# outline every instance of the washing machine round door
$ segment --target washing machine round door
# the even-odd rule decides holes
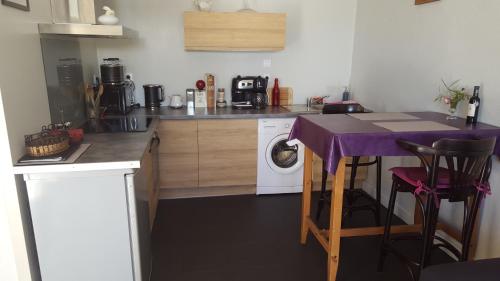
[[[290,174],[295,172],[303,166],[304,160],[304,145],[300,143],[300,144],[292,146],[287,145],[288,139],[288,134],[283,134],[274,138],[268,145],[266,149],[266,161],[270,168],[274,171],[278,173],[285,174]]]

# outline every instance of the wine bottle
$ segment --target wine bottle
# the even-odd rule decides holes
[[[280,106],[280,94],[279,83],[278,78],[276,78],[274,83],[274,87],[272,91],[272,105],[275,106]]]
[[[480,102],[479,94],[480,90],[480,86],[475,86],[474,89],[473,95],[470,99],[469,101],[468,112],[466,120],[467,125],[468,124],[476,124],[478,120],[478,118]]]

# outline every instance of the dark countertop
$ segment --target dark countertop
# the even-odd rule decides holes
[[[163,107],[156,109],[148,109],[144,108],[136,109],[128,115],[133,115],[153,117],[157,117],[162,120],[179,120],[202,119],[247,119],[270,118],[292,118],[302,114],[318,114],[322,111],[318,109],[310,109],[309,111],[305,105],[297,105],[296,106],[268,107],[260,110],[254,109],[234,109],[231,107],[207,109],[209,108],[200,108],[196,109],[192,112],[188,112],[186,107],[179,109],[174,109],[167,107]]]
[[[304,114],[317,114],[321,113],[321,109],[309,109],[304,105],[294,105],[296,106],[274,107],[267,107],[266,109],[258,110],[253,109],[247,110],[240,110],[229,107],[220,109],[198,109],[189,115],[186,108],[178,109],[172,109],[168,107],[164,107],[154,110],[144,108],[136,109],[127,116],[140,116],[153,117],[154,121],[150,126],[148,132],[136,133],[114,133],[86,134],[84,138],[84,143],[92,143],[90,147],[75,163],[69,164],[17,166],[14,171],[18,174],[77,171],[100,170],[133,169],[139,168],[141,160],[148,146],[152,136],[158,125],[158,120],[185,120],[208,119],[247,119],[270,118],[292,118]],[[121,116],[109,116],[106,118],[115,118]]]
[[[124,133],[109,133],[85,134],[84,139],[84,143],[88,143],[92,144],[88,150],[75,162],[75,164],[92,163],[121,162],[140,162],[158,125],[158,119],[155,118],[146,132]]]
[[[32,174],[41,173],[64,172],[90,171],[105,170],[114,170],[135,169],[140,168],[141,161],[150,143],[152,137],[158,125],[158,118],[155,118],[151,124],[147,132],[129,133],[113,133],[85,134],[83,143],[92,144],[74,163],[70,164],[25,165],[21,166],[15,166],[13,171],[17,174]]]

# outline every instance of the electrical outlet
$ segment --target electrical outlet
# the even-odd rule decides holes
[[[263,60],[263,67],[266,68],[270,68],[272,65],[272,60],[270,59],[267,59]]]
[[[125,78],[128,80],[133,81],[134,80],[133,75],[132,73],[126,73]]]

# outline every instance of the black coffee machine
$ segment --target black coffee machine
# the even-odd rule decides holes
[[[267,89],[268,81],[269,77],[254,76],[250,76],[244,77],[238,76],[232,80],[232,107],[239,109],[260,109],[265,108],[268,104]]]
[[[126,82],[124,75],[124,67],[118,58],[105,58],[103,64],[100,65],[101,75],[101,81],[103,85],[104,92],[101,98],[101,106],[106,107],[106,113],[112,114],[125,115],[131,111],[131,100],[129,96],[129,83]]]

